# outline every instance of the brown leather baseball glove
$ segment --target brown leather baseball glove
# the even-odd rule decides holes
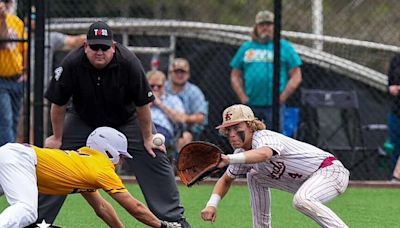
[[[177,161],[177,173],[182,183],[189,187],[205,178],[218,169],[217,166],[221,159],[222,150],[217,146],[211,143],[202,141],[194,141],[184,146],[179,153]]]

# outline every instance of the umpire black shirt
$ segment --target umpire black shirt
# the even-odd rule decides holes
[[[51,102],[60,106],[66,105],[72,96],[72,104],[74,109],[83,120],[89,125],[95,127],[104,126],[117,127],[123,124],[130,118],[135,116],[136,106],[142,106],[153,101],[154,97],[148,83],[142,66],[139,59],[125,47],[117,43],[113,58],[109,64],[104,68],[100,70],[94,68],[87,58],[83,46],[70,52],[63,60],[60,67],[56,68],[49,86],[44,96]]]

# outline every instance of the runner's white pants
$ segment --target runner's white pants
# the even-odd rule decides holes
[[[0,217],[0,228],[19,228],[27,226],[36,221],[37,217],[38,195],[36,172],[35,166],[37,162],[37,158],[34,150],[30,147],[22,144],[12,143],[8,143],[0,148],[0,185],[10,206],[1,212]]]

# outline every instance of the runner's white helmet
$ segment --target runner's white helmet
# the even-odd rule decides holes
[[[120,155],[129,158],[133,158],[127,151],[128,146],[128,142],[126,136],[122,133],[113,128],[109,127],[98,127],[91,133],[87,139],[86,146],[93,149],[97,150],[105,155],[111,160],[113,164],[117,164],[120,159]]]

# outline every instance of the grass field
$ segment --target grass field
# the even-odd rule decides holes
[[[399,223],[398,214],[400,210],[400,191],[396,189],[349,188],[346,193],[330,202],[328,206],[333,210],[352,228],[367,228],[372,227],[380,228],[399,227]],[[226,228],[248,228],[252,227],[247,188],[246,186],[232,186],[231,190],[224,200],[220,203],[217,220],[214,224],[203,222],[200,218],[200,212],[207,201],[212,188],[210,185],[198,185],[191,188],[180,186],[181,197],[186,209],[186,216],[193,228],[205,228],[209,227]],[[92,211],[81,196],[77,194],[69,196],[61,212],[57,218],[55,224],[67,228],[78,228],[91,227],[95,228],[106,227]],[[273,206],[272,207],[273,227],[291,228],[318,227],[312,220],[304,216],[291,207],[291,203],[292,199],[292,195],[284,192],[274,190],[272,193]],[[113,204],[117,212],[127,228],[136,227],[144,227],[134,219],[109,197],[104,194]],[[129,184],[128,187],[131,193],[137,198],[143,201],[143,197],[138,186],[134,184]],[[7,205],[5,197],[0,197],[0,209],[3,210]]]

